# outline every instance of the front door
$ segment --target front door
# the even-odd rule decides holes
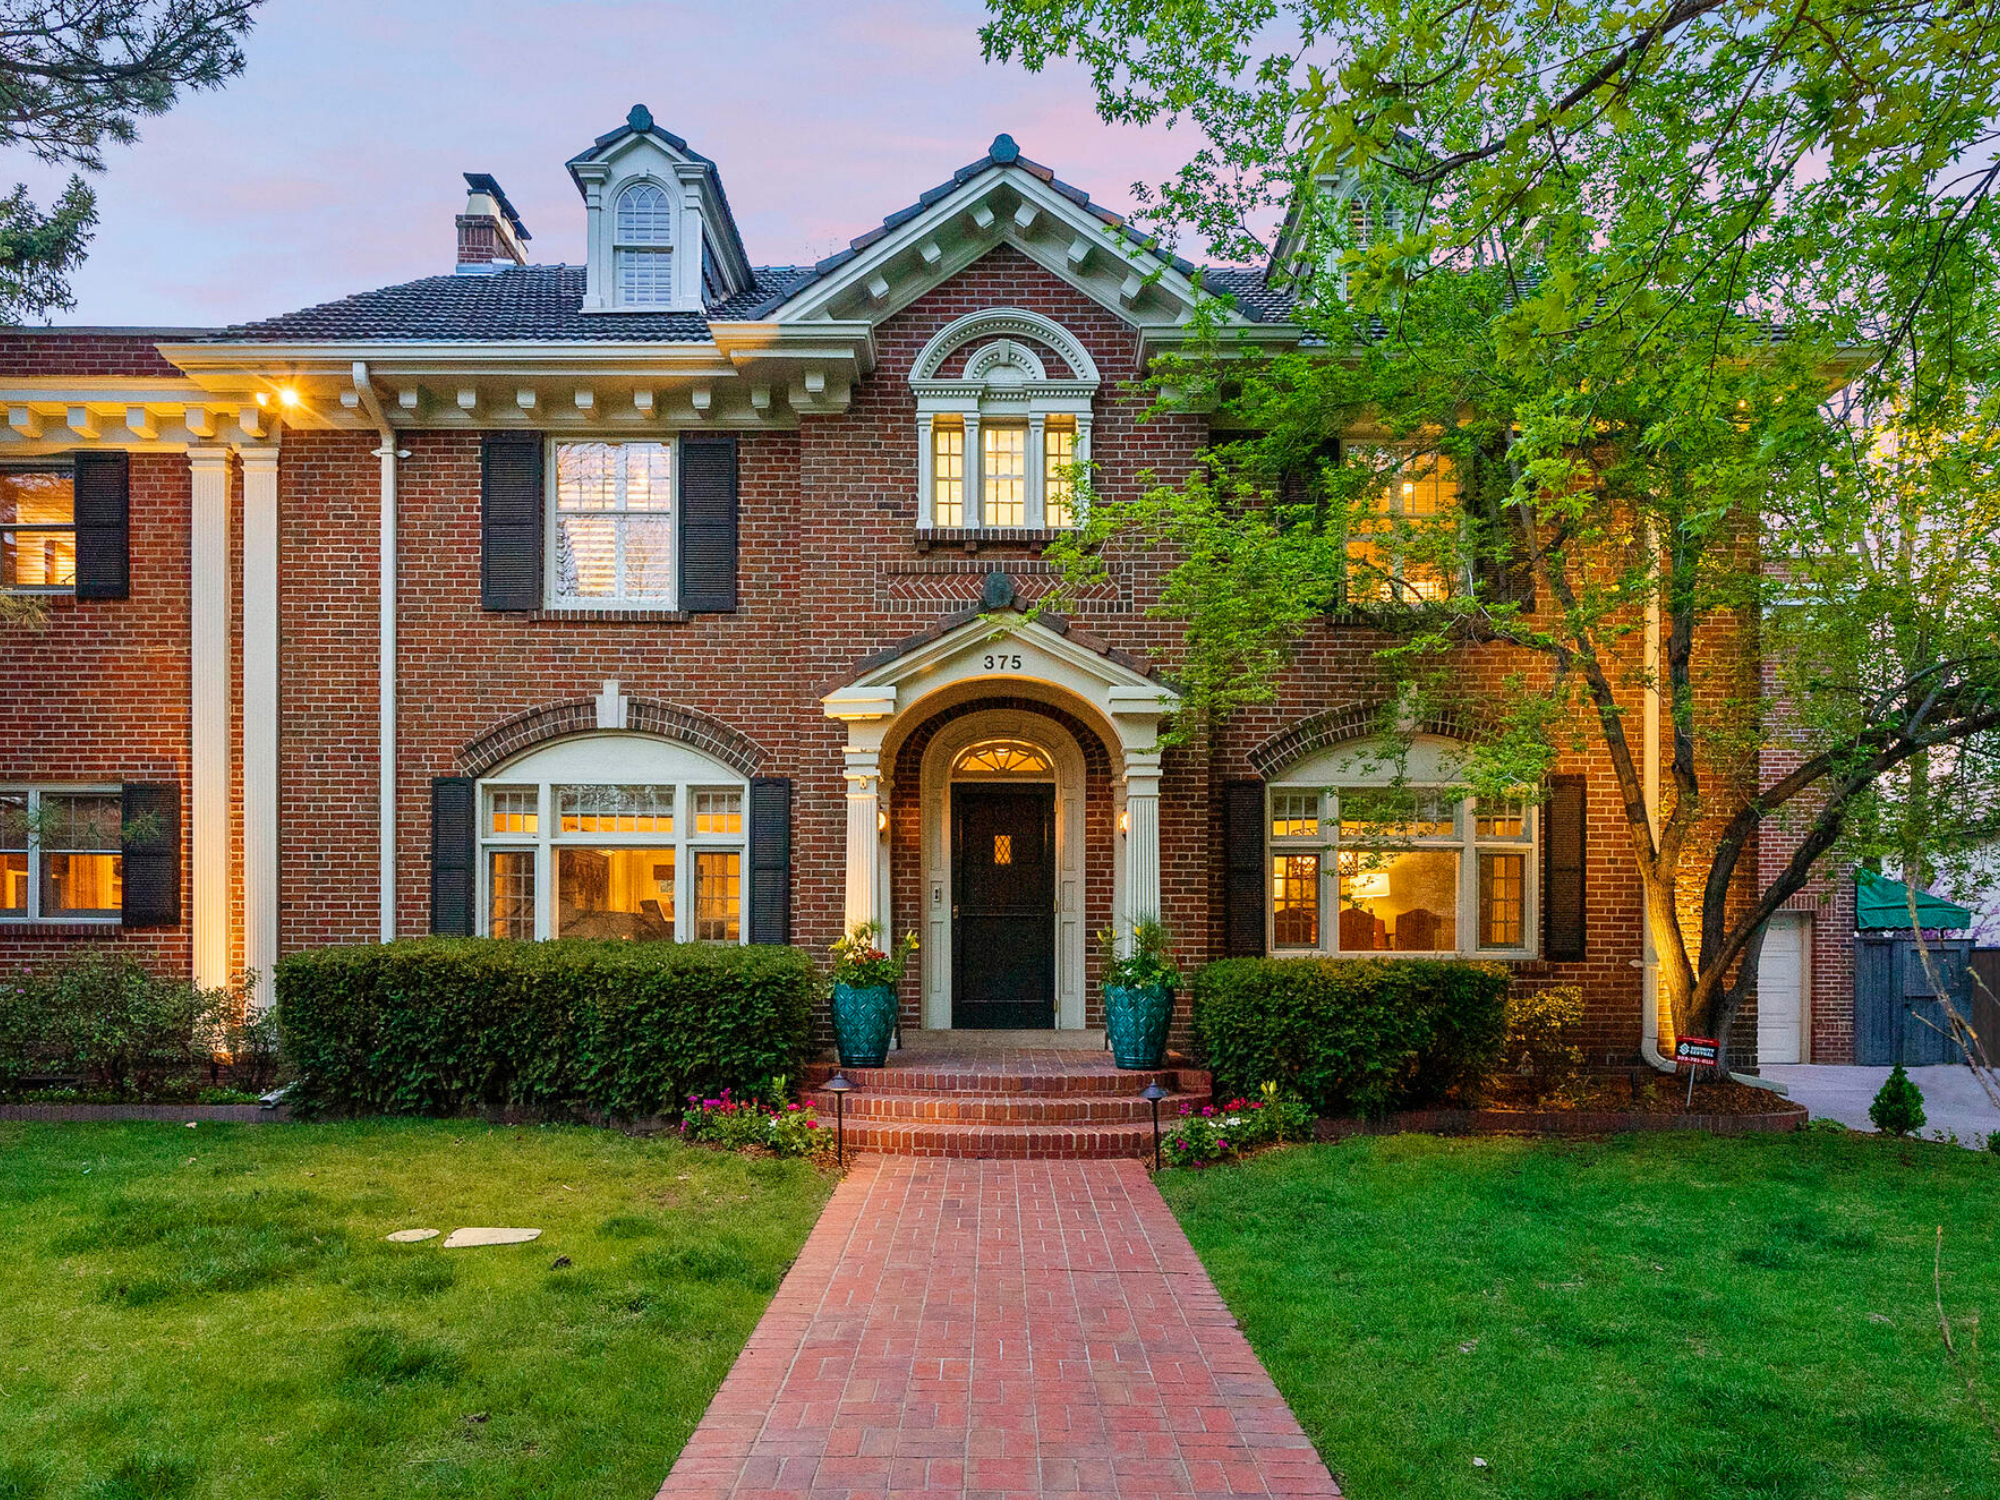
[[[953,935],[953,1027],[964,1029],[1052,1028],[1054,1021],[1055,854],[1053,785],[1034,783],[954,783],[951,789]]]

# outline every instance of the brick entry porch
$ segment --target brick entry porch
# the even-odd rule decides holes
[[[804,1081],[823,1120],[835,1119],[835,1100],[822,1086],[838,1070],[855,1086],[845,1100],[847,1149],[927,1157],[994,1158],[1007,1160],[1145,1157],[1153,1150],[1152,1110],[1142,1092],[1155,1081],[1169,1092],[1158,1113],[1163,1129],[1177,1119],[1184,1103],[1197,1107],[1209,1101],[1209,1074],[1171,1061],[1159,1071],[1122,1071],[1114,1067],[1100,1031],[909,1031],[886,1067],[839,1069],[825,1062],[808,1067]]]
[[[1207,1497],[1336,1497],[1337,1487],[1242,1335],[1144,1169],[1137,1161],[995,1161],[866,1157],[844,1181],[660,1491],[660,1500],[858,1500],[862,1497]]]

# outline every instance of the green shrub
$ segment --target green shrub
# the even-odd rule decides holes
[[[1907,1075],[1902,1065],[1897,1063],[1870,1106],[1869,1117],[1880,1131],[1897,1136],[1909,1135],[1922,1128],[1926,1121],[1920,1089]]]
[[[276,971],[278,1026],[285,1061],[296,1077],[292,1103],[306,1111],[446,1115],[481,1109],[516,1109],[549,1115],[593,1111],[624,1119],[678,1113],[687,1097],[753,1092],[775,1075],[797,1076],[808,1056],[818,976],[809,957],[797,948],[566,940],[531,944],[478,939],[418,939],[388,944],[313,950],[281,960]]]
[[[39,1074],[81,1077],[80,1096],[123,1100],[191,1096],[193,1090],[207,1083],[212,1060],[238,1034],[254,1033],[263,1022],[242,1023],[243,997],[227,990],[203,990],[186,981],[153,975],[135,957],[110,950],[88,950],[46,970],[0,978],[0,1093],[18,1090],[22,1077]]]
[[[1585,1054],[1574,1038],[1585,1016],[1582,988],[1570,984],[1510,996],[1506,1004],[1505,1065],[1524,1079],[1536,1103],[1572,1092],[1581,1081]]]
[[[1462,1082],[1488,1074],[1501,1055],[1509,974],[1498,964],[1447,959],[1225,959],[1199,969],[1193,983],[1194,1040],[1221,1097],[1251,1094],[1267,1081],[1301,1098],[1319,1115],[1373,1114],[1431,1103]]]

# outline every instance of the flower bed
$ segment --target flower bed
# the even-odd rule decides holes
[[[1161,1138],[1161,1159],[1164,1165],[1202,1169],[1273,1144],[1311,1139],[1315,1122],[1310,1108],[1300,1099],[1282,1094],[1273,1084],[1266,1084],[1255,1100],[1238,1097],[1219,1107],[1212,1104],[1198,1110],[1183,1104],[1180,1118]]]
[[[760,1148],[779,1156],[823,1157],[834,1152],[837,1144],[833,1133],[822,1130],[814,1106],[790,1102],[775,1107],[753,1098],[738,1100],[726,1088],[715,1099],[689,1095],[680,1128],[684,1139],[729,1149]]]

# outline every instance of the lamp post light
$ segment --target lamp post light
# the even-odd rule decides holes
[[[855,1087],[842,1073],[836,1073],[823,1087],[825,1091],[833,1094],[836,1102],[837,1128],[837,1164],[844,1169],[844,1095]]]
[[[1168,1097],[1168,1093],[1156,1079],[1142,1092],[1141,1097],[1150,1103],[1152,1116],[1154,1166],[1157,1173],[1161,1168],[1161,1138],[1159,1116],[1160,1102]]]

